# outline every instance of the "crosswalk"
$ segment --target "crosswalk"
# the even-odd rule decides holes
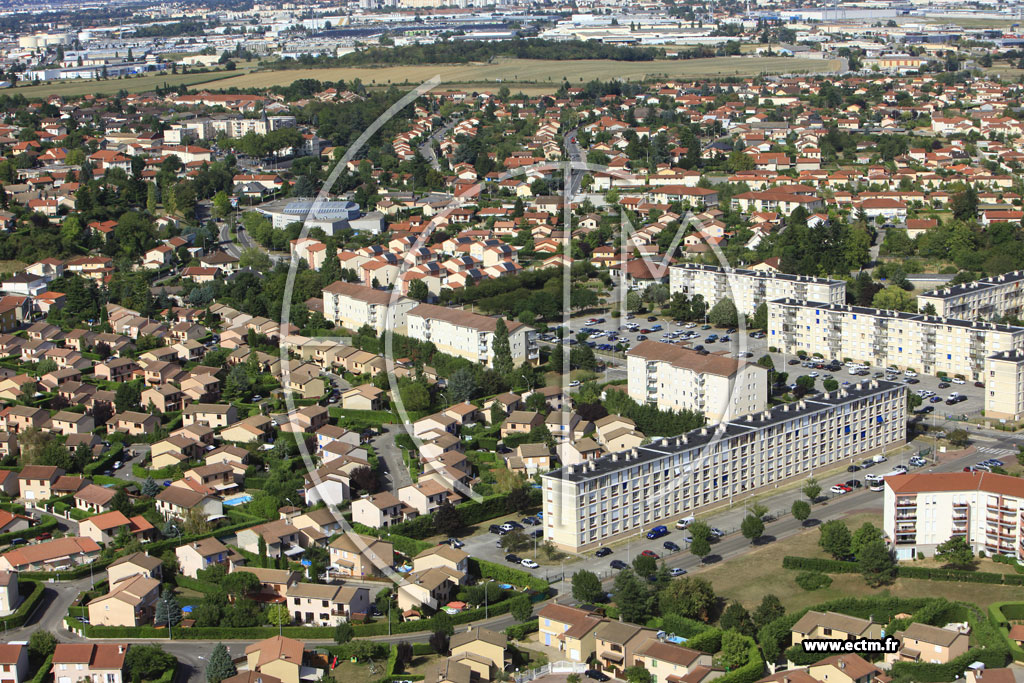
[[[976,450],[980,453],[997,456],[1004,455],[1013,455],[1018,452],[1015,450],[1004,448],[996,448],[984,446],[980,446]]]

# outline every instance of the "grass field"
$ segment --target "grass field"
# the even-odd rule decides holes
[[[896,22],[901,25],[908,24],[923,23],[935,25],[953,25],[968,29],[1001,28],[1007,28],[1020,21],[1008,17],[1004,19],[1000,18],[938,17],[908,17],[896,18]]]
[[[246,88],[285,85],[303,77],[326,81],[361,79],[364,85],[419,84],[438,74],[446,87],[453,84],[498,86],[504,84],[515,90],[519,83],[536,85],[550,83],[553,91],[567,75],[573,82],[615,78],[630,80],[642,80],[658,78],[689,78],[757,75],[763,73],[781,73],[835,70],[836,64],[831,61],[777,57],[723,57],[695,60],[681,60],[646,62],[623,62],[608,60],[570,60],[566,61],[506,59],[484,64],[322,68],[248,73],[220,81],[216,86]]]
[[[755,609],[765,594],[776,594],[789,612],[827,601],[843,597],[865,597],[891,594],[903,597],[932,597],[944,595],[985,607],[991,602],[1019,599],[1021,588],[1012,586],[943,582],[912,579],[899,579],[892,585],[878,589],[869,588],[859,574],[830,574],[833,582],[828,588],[806,592],[795,583],[794,578],[798,572],[781,568],[782,558],[786,555],[809,557],[826,557],[817,544],[820,531],[815,527],[780,542],[772,542],[741,557],[718,564],[698,573],[711,581],[716,593],[728,601],[737,600],[750,610]],[[880,514],[864,513],[852,516],[845,520],[852,531],[868,520],[880,528],[883,520]],[[998,565],[985,559],[979,566],[980,571],[997,571]],[[934,561],[929,561],[921,566],[935,566]]]
[[[165,86],[185,85],[190,86],[218,81],[247,72],[247,68],[240,68],[234,71],[227,71],[207,73],[173,74],[169,73],[124,79],[113,79],[101,81],[81,80],[21,86],[1,91],[7,94],[20,94],[28,98],[46,98],[52,95],[58,95],[66,97],[76,97],[89,94],[112,94],[122,90],[132,93],[140,93],[150,91],[158,87]]]

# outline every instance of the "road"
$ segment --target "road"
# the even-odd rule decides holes
[[[394,492],[401,488],[412,484],[412,478],[408,468],[403,461],[401,450],[394,442],[394,437],[404,429],[402,425],[394,424],[382,425],[385,431],[370,442],[374,447],[379,458],[381,479],[387,489]]]
[[[433,169],[439,172],[442,171],[439,160],[433,149],[434,142],[442,140],[444,136],[458,124],[459,120],[456,119],[451,121],[429,135],[424,142],[419,145],[418,150],[421,155],[428,161]]]
[[[575,163],[580,163],[585,161],[582,150],[576,141],[577,130],[573,129],[564,135],[563,142],[565,148],[570,162]],[[566,197],[571,202],[579,192],[585,172],[584,169],[572,168],[570,172],[570,180],[567,184]]]

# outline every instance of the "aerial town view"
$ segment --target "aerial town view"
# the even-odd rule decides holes
[[[1024,3],[1017,0],[502,0],[177,0],[4,0],[0,17],[0,683],[1024,683]]]

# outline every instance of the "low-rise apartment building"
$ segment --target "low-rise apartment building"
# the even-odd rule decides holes
[[[777,299],[790,298],[800,300],[822,301],[837,304],[845,303],[846,283],[842,281],[763,270],[734,269],[695,263],[685,263],[669,267],[669,285],[671,294],[681,293],[692,299],[699,293],[710,308],[724,298],[732,299],[740,315],[753,315],[760,304]]]
[[[486,316],[455,308],[449,308],[428,304],[419,304],[408,312],[408,335],[420,341],[433,343],[439,351],[470,360],[493,368],[494,353],[493,342],[498,318]],[[516,321],[506,321],[510,351],[514,364],[519,365],[527,361],[532,365],[537,365],[540,359],[535,330]]]
[[[766,368],[718,353],[705,354],[680,346],[649,340],[641,343],[627,353],[628,394],[637,402],[656,405],[659,409],[671,411],[689,410],[703,413],[710,422],[728,421],[736,416],[763,410],[767,404],[768,390],[768,372]]]
[[[931,305],[934,309],[933,314],[965,320],[995,320],[1008,315],[1019,317],[1024,309],[1024,271],[1018,270],[966,283],[925,292],[917,297],[918,310],[924,311],[926,306]]]
[[[1012,476],[980,472],[955,472],[951,473],[924,473],[885,478],[883,531],[893,540],[898,559],[912,559],[918,553],[933,555],[936,546],[955,536],[963,537],[976,551],[1024,558],[1024,523],[1020,516],[1024,509],[1024,481]]]
[[[967,321],[957,319],[863,307],[787,299],[770,302],[768,306],[769,344],[787,353],[803,351],[837,359],[849,358],[883,367],[910,368],[928,374],[962,375],[973,380],[980,380],[985,370],[985,358],[999,352],[1024,349],[1024,327]]]
[[[544,537],[559,547],[576,553],[715,504],[846,461],[892,448],[906,442],[906,386],[890,382],[870,381],[801,401],[780,406],[717,426],[701,428],[680,436],[660,438],[648,445],[605,455],[543,474]]]
[[[323,288],[324,314],[325,318],[355,332],[365,325],[372,327],[379,336],[387,329],[402,335],[406,334],[408,312],[418,305],[416,301],[404,296],[393,296],[391,291],[375,289],[358,284],[339,281]]]

